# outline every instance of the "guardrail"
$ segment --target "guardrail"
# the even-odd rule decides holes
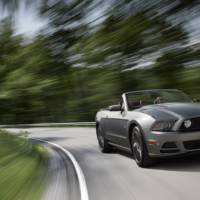
[[[43,123],[27,124],[18,124],[4,125],[0,125],[0,128],[23,128],[21,127],[25,128],[28,127],[26,128],[31,127],[57,127],[72,126],[94,126],[95,124],[95,122],[69,122],[65,123]]]

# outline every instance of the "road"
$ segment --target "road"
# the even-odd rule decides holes
[[[84,174],[86,181],[90,200],[147,200],[181,200],[198,199],[200,195],[200,191],[199,187],[200,183],[200,156],[195,156],[184,158],[166,160],[162,161],[155,166],[148,169],[139,168],[135,163],[131,156],[125,152],[117,151],[107,154],[103,154],[99,151],[94,128],[29,128],[25,130],[29,132],[29,137],[35,137],[61,145],[72,153],[78,162]],[[11,131],[18,131],[18,129],[11,129]]]

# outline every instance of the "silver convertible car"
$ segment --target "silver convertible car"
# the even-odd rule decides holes
[[[178,90],[166,89],[156,89],[154,90],[135,91],[122,94],[120,104],[110,106],[106,109],[100,110],[96,115],[96,123],[97,137],[101,151],[105,153],[111,151],[114,146],[132,152],[135,160],[139,166],[144,167],[151,165],[159,157],[163,157],[181,155],[200,151],[200,104],[194,102],[184,93]]]

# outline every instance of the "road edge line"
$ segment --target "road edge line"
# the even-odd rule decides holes
[[[81,200],[89,200],[89,198],[87,186],[84,174],[80,166],[75,158],[72,153],[67,150],[63,147],[55,143],[50,142],[45,140],[34,138],[29,138],[31,139],[40,141],[46,143],[50,144],[50,145],[55,147],[59,149],[65,153],[70,159],[75,169],[77,176],[79,184],[80,193],[81,197]]]

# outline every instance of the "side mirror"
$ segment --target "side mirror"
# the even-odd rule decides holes
[[[110,107],[109,105],[109,110],[112,111],[121,111],[121,106],[119,105],[111,105]]]

